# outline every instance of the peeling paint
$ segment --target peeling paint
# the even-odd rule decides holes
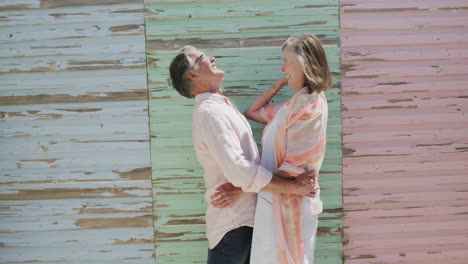
[[[79,219],[74,223],[81,228],[86,229],[90,229],[113,228],[118,228],[141,227],[152,227],[152,215],[147,215],[138,217],[118,218],[93,218]]]
[[[112,32],[118,32],[132,30],[137,29],[141,27],[141,25],[133,24],[129,25],[126,25],[110,27],[109,30]]]
[[[148,93],[145,68],[144,19],[144,0],[108,0],[78,1],[74,0],[0,0],[0,18],[2,22],[0,50],[2,61],[0,68],[2,87],[0,91],[0,136],[2,151],[0,180],[1,248],[1,263],[82,263],[99,264],[123,262],[130,264],[154,264],[153,221],[149,136]]]
[[[82,95],[75,96],[66,94],[47,95],[45,94],[30,96],[6,96],[0,97],[0,104],[5,106],[10,105],[18,105],[41,104],[71,103],[99,102],[122,101],[143,100],[147,99],[147,90],[135,90],[132,92],[108,92],[105,97],[100,93],[89,93]]]
[[[186,11],[180,9],[178,3],[149,0],[145,2],[148,8],[146,19],[146,39],[149,98],[149,113],[151,117],[151,133],[154,199],[155,218],[155,243],[156,263],[206,263],[205,221],[203,215],[205,211],[203,172],[196,159],[191,140],[191,113],[193,102],[180,97],[171,87],[167,70],[171,59],[182,46],[191,45],[200,48],[216,58],[216,62],[226,73],[223,83],[223,94],[235,100],[241,110],[257,95],[281,76],[281,45],[293,34],[308,32],[316,34],[325,45],[332,72],[333,85],[327,95],[331,111],[329,144],[327,148],[327,156],[321,175],[325,210],[319,221],[320,235],[317,240],[316,263],[343,263],[341,240],[342,236],[341,171],[341,142],[340,97],[339,6],[338,1],[319,1],[312,6],[309,1],[276,1],[270,5],[259,5],[259,1],[204,1],[196,3],[196,8],[190,8],[194,3],[186,3]],[[261,126],[254,124],[254,135],[258,141],[261,135]],[[291,94],[285,89],[276,100],[286,100]]]
[[[50,188],[52,189],[36,190],[19,190],[14,193],[7,194],[3,193],[0,194],[0,200],[19,200],[42,199],[58,199],[83,198],[115,197],[134,197],[145,196],[149,191],[136,188],[132,190],[139,193],[130,194],[131,190],[116,188],[107,188],[85,189],[66,189]]]
[[[343,159],[344,217],[344,257],[347,264],[394,263],[464,263],[467,257],[466,222],[467,181],[465,176],[468,171],[468,152],[459,150],[468,147],[468,120],[460,112],[465,111],[466,99],[467,93],[466,76],[468,49],[457,51],[459,46],[467,43],[463,29],[467,27],[468,20],[460,18],[466,15],[467,2],[458,0],[404,1],[341,0],[342,64],[346,67],[342,81],[343,149],[346,153]]]
[[[154,241],[147,239],[138,239],[132,238],[130,239],[125,241],[117,239],[118,240],[115,240],[114,244],[142,244],[151,243]]]
[[[40,0],[40,7],[45,9],[46,8],[70,7],[78,7],[83,5],[83,3],[79,1],[73,0]],[[94,5],[102,6],[111,5],[122,4],[122,1],[116,0],[95,0],[88,2],[85,4],[90,6]],[[141,4],[143,2],[140,0],[125,0],[125,4],[129,4],[133,3],[137,4]]]
[[[85,113],[86,112],[95,112],[102,111],[102,108],[88,108],[86,109],[58,109],[56,110],[71,112]]]

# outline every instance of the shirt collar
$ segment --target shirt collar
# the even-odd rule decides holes
[[[199,103],[206,100],[216,100],[221,102],[225,102],[226,97],[217,93],[205,92],[207,93],[204,93],[196,95],[195,99],[196,103]]]

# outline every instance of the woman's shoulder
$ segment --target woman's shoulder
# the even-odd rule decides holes
[[[297,97],[292,100],[294,102],[290,105],[294,113],[301,110],[305,108],[309,108],[314,105],[320,105],[327,102],[324,93],[322,92],[318,92],[309,93],[305,92],[303,93],[298,94],[295,96]]]

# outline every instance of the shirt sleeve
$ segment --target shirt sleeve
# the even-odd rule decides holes
[[[265,120],[269,122],[272,120],[281,107],[282,107],[289,102],[287,101],[282,103],[276,104],[269,104],[260,109],[260,113]]]
[[[319,169],[318,163],[319,164],[324,155],[326,140],[326,124],[323,120],[322,115],[328,113],[323,113],[323,99],[320,98],[312,103],[300,107],[291,117],[288,121],[287,130],[286,155],[278,170],[283,170],[294,176],[296,176],[305,171],[304,169]]]
[[[230,120],[221,114],[217,113],[204,113],[199,120],[202,124],[200,132],[203,134],[204,140],[210,153],[221,169],[224,175],[234,186],[241,187],[244,192],[258,192],[272,180],[272,173],[261,166],[254,161],[247,159],[241,145],[241,139],[230,124]]]

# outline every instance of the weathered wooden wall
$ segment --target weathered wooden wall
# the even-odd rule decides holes
[[[144,9],[143,0],[112,1],[108,0],[81,1],[71,0],[2,0],[0,4],[0,202],[0,263],[89,263],[94,264],[117,263],[137,264],[154,262],[153,227],[148,112],[144,44]]]
[[[343,171],[345,244],[344,248],[345,264],[385,263],[439,264],[458,263],[467,263],[468,255],[468,29],[468,2],[464,0],[387,1],[383,0],[341,0],[342,51],[343,77],[342,81],[344,165]]]
[[[168,83],[168,67],[171,59],[182,46],[190,44],[215,57],[217,66],[225,71],[224,84],[225,94],[231,97],[242,110],[262,91],[281,76],[281,45],[291,34],[307,32],[319,35],[325,44],[334,78],[335,87],[327,93],[330,109],[330,125],[328,131],[328,149],[321,175],[322,197],[325,204],[325,211],[320,218],[317,252],[317,263],[342,263],[342,243],[341,220],[342,216],[341,181],[341,135],[339,39],[339,8],[337,0],[303,1],[195,1],[190,0],[172,1],[145,0],[147,15],[146,19],[148,66],[148,82],[150,93],[151,138],[155,216],[156,263],[206,263],[207,247],[204,217],[205,210],[203,172],[195,156],[192,144],[191,121],[194,101],[180,97]],[[252,122],[256,139],[260,140],[261,126]],[[292,95],[290,91],[283,93],[282,101]]]

